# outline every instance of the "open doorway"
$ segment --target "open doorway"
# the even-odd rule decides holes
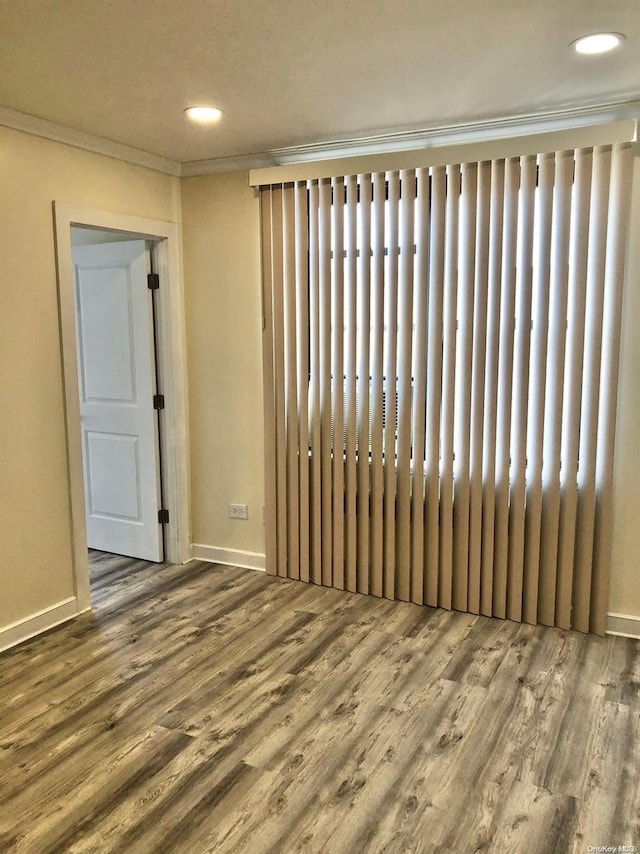
[[[71,232],[75,295],[78,371],[87,540],[89,548],[160,563],[164,558],[164,530],[167,512],[163,505],[160,438],[164,400],[157,368],[157,324],[158,306],[155,297],[154,242],[128,232],[110,231],[73,226]]]
[[[183,563],[191,558],[190,540],[184,317],[177,224],[54,203],[54,218],[65,401],[76,594],[80,611],[90,607],[88,548],[150,560]]]

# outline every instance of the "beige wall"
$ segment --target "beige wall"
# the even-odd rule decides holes
[[[264,497],[259,214],[257,192],[248,186],[246,172],[184,179],[182,185],[183,246],[189,382],[193,542],[203,545],[264,553],[263,503]],[[228,503],[248,504],[249,520],[233,520],[228,518]]]
[[[614,481],[614,529],[613,556],[609,608],[610,612],[640,616],[640,159],[635,157],[630,232],[624,302]]]
[[[73,596],[70,522],[52,214],[52,200],[153,218],[175,221],[179,216],[179,180],[172,177],[0,127],[0,399],[3,403],[0,427],[0,629]]]
[[[0,434],[0,629],[73,595],[70,531],[51,203],[56,200],[158,219],[178,219],[182,195],[191,435],[193,542],[216,547],[263,553],[263,443],[259,222],[258,198],[241,173],[176,180],[135,166],[0,128],[0,365],[0,392],[3,405]],[[640,171],[636,167],[630,261],[625,307],[615,482],[615,541],[610,603],[611,611],[640,615],[640,453],[636,445],[640,430],[640,336],[636,333],[640,308]],[[248,521],[228,519],[228,502],[249,504]]]

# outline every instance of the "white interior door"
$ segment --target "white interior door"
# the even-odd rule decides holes
[[[153,561],[163,560],[162,530],[158,520],[161,496],[157,413],[153,405],[156,383],[153,332],[153,313],[151,292],[148,287],[149,253],[143,240],[73,247],[75,283],[80,401],[88,544],[93,548]]]

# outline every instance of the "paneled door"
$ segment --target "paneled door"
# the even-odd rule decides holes
[[[92,548],[153,561],[163,561],[162,529],[158,517],[161,501],[158,420],[154,404],[156,389],[152,295],[147,282],[150,260],[145,240],[77,246],[73,249],[75,286],[80,404],[88,543]]]

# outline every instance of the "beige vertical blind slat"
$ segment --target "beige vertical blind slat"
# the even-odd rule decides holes
[[[596,501],[596,456],[600,386],[600,369],[602,346],[602,317],[604,302],[604,277],[606,258],[606,228],[601,227],[606,221],[609,198],[611,151],[610,147],[598,147],[594,151],[588,256],[584,354],[578,476],[578,503],[576,525],[572,626],[580,631],[589,632],[592,567]]]
[[[513,407],[513,417],[511,441],[511,472],[509,535],[509,549],[507,599],[507,617],[520,622],[522,615],[524,541],[526,490],[526,467],[530,345],[531,341],[532,276],[536,169],[536,157],[526,157],[521,160],[521,225],[519,239],[517,266]]]
[[[309,254],[310,308],[310,375],[309,408],[311,469],[311,581],[316,584],[322,584],[322,478],[321,455],[321,405],[320,308],[321,299],[320,290],[319,223],[319,186],[314,182],[309,185]]]
[[[491,187],[491,161],[478,164],[475,248],[474,313],[473,322],[469,477],[470,484],[469,497],[468,595],[467,600],[467,610],[476,614],[480,612],[482,541],[482,513],[483,491],[482,475],[483,463],[483,434],[486,358],[490,219]]]
[[[428,180],[427,170],[420,170],[418,188],[419,206],[424,222],[430,221],[428,251],[424,260],[425,270],[428,270],[428,310],[426,396],[426,438],[422,443],[425,453],[424,475],[425,479],[425,527],[424,560],[425,566],[424,591],[424,603],[436,607],[439,595],[439,571],[440,491],[440,447],[443,359],[443,318],[445,271],[446,170],[443,166],[432,169],[431,186],[431,204],[429,209]],[[416,379],[416,389],[423,385],[422,374],[423,357],[421,352]],[[421,273],[419,282],[425,281]],[[422,252],[420,245],[417,251]]]
[[[372,328],[371,349],[371,569],[371,593],[379,597],[383,595],[384,546],[383,533],[384,481],[383,450],[383,421],[384,391],[383,368],[384,328],[384,274],[385,252],[385,210],[386,182],[384,173],[375,173],[373,181],[371,288],[371,324]]]
[[[413,293],[414,243],[414,219],[416,192],[416,179],[414,171],[407,170],[400,173],[401,187],[399,279],[398,298],[398,349],[397,372],[398,403],[397,447],[396,581],[396,597],[403,601],[410,601],[411,588],[411,442],[412,385]]]
[[[416,202],[415,217],[416,255],[413,322],[415,326],[415,338],[412,354],[411,375],[413,379],[413,406],[411,432],[411,517],[410,522],[411,554],[411,569],[410,600],[418,605],[424,602],[425,573],[424,524],[425,516],[425,438],[427,363],[427,336],[429,249],[429,169],[420,169],[416,175]]]
[[[272,575],[277,575],[277,503],[275,499],[277,492],[276,459],[275,383],[274,375],[273,334],[274,330],[273,313],[273,269],[272,222],[271,203],[272,191],[270,187],[261,189],[260,194],[261,221],[262,284],[263,338],[264,411],[265,431],[265,489],[271,500],[265,503],[265,528],[266,572]]]
[[[515,341],[515,316],[517,241],[519,213],[520,162],[514,158],[506,161],[505,171],[504,222],[502,266],[501,310],[498,379],[496,479],[495,529],[493,595],[493,614],[504,619],[507,612],[507,595],[509,527],[510,459],[514,349]]]
[[[460,166],[446,166],[446,194],[444,300],[443,322],[444,326],[443,342],[441,468],[440,505],[440,553],[439,606],[451,610],[453,598],[453,523],[454,459],[454,428],[458,278],[458,231],[460,199]]]
[[[331,314],[331,187],[329,178],[319,181],[319,208],[318,223],[320,307],[320,409],[321,431],[321,471],[322,561],[321,576],[323,585],[331,587],[332,581],[333,530],[332,507],[333,503],[332,484],[332,397],[331,364],[332,347]]]
[[[370,446],[370,298],[370,278],[371,262],[370,255],[371,233],[371,195],[372,187],[370,175],[361,175],[359,179],[360,201],[358,208],[359,223],[358,294],[357,326],[358,330],[358,426],[358,493],[357,514],[358,536],[357,591],[361,593],[369,593],[370,476],[369,450]]]
[[[298,580],[300,565],[299,541],[300,537],[299,510],[298,408],[296,366],[297,333],[296,328],[296,300],[294,187],[286,187],[283,192],[283,270],[284,316],[285,390],[286,420],[285,424],[287,483],[287,576]]]
[[[346,551],[345,570],[345,585],[347,590],[355,592],[357,588],[357,463],[356,394],[357,350],[356,346],[357,304],[357,198],[358,190],[356,176],[348,176],[346,180],[345,238],[346,246],[345,280],[346,284],[345,310],[346,314],[345,399],[345,447],[346,469],[345,510]]]
[[[274,248],[272,264],[273,278],[274,363],[275,413],[276,434],[277,526],[278,549],[277,574],[282,577],[287,577],[288,554],[287,549],[287,464],[286,427],[285,364],[284,304],[283,211],[283,188],[279,186],[272,189],[272,235]]]
[[[551,591],[540,591],[539,619],[544,624],[551,625],[555,624],[568,629],[571,625],[575,540],[578,496],[577,485],[584,348],[588,247],[591,205],[590,201],[593,167],[593,154],[591,150],[576,151],[575,177],[573,191],[570,245],[570,267],[566,356],[565,365],[565,394],[562,417],[560,486],[561,494],[556,595]]]
[[[480,613],[484,615],[491,615],[493,611],[493,582],[494,552],[496,445],[499,352],[503,230],[504,224],[504,196],[505,168],[504,161],[493,161],[491,167],[491,195],[487,311],[487,335],[483,432],[482,488],[483,492]]]
[[[332,508],[333,552],[332,560],[333,566],[332,585],[339,589],[344,589],[345,582],[344,573],[345,558],[344,541],[345,476],[344,409],[345,392],[344,379],[344,222],[345,186],[343,178],[334,178],[332,182],[332,229],[331,244],[333,248],[332,269],[333,294],[332,309],[332,389],[333,439],[333,504]]]
[[[537,623],[541,523],[542,509],[542,481],[547,350],[549,326],[549,290],[560,271],[551,267],[555,157],[552,153],[540,156],[538,163],[538,184],[536,198],[537,239],[533,247],[533,265],[535,302],[531,308],[533,313],[527,437],[526,490],[523,597],[522,612],[523,620],[530,623]]]
[[[458,326],[455,379],[454,459],[454,523],[453,566],[453,607],[459,610],[467,610],[469,552],[470,464],[471,397],[474,311],[475,247],[478,164],[463,164],[460,206],[460,220]]]
[[[553,624],[555,610],[560,502],[561,433],[564,392],[564,373],[566,353],[567,311],[571,217],[571,201],[574,161],[574,151],[556,153],[555,170],[555,187],[553,201],[551,252],[551,270],[549,304],[549,330],[542,463],[541,519],[538,592],[535,613],[525,602],[525,619],[529,622],[548,621]]]
[[[384,597],[392,599],[396,597],[396,555],[395,532],[396,506],[396,416],[397,396],[396,373],[397,351],[398,297],[399,206],[399,172],[390,172],[388,176],[388,228],[386,237],[387,255],[387,269],[385,295],[385,309],[386,325],[384,363],[385,403],[384,458],[385,465],[384,536]]]
[[[297,334],[296,341],[296,369],[298,388],[298,449],[299,471],[299,553],[300,557],[299,578],[308,582],[310,578],[310,563],[309,559],[310,533],[309,452],[308,394],[309,390],[309,303],[308,280],[308,235],[307,188],[304,182],[295,184],[294,195],[295,263],[296,319]]]
[[[601,635],[605,634],[608,593],[609,568],[611,556],[613,519],[613,462],[620,348],[620,338],[625,251],[631,200],[632,168],[631,145],[621,144],[613,147],[609,208],[607,222],[606,263],[604,277],[603,335],[600,386],[603,391],[600,398],[596,458],[597,522],[594,540],[593,573],[591,600],[590,631]]]

